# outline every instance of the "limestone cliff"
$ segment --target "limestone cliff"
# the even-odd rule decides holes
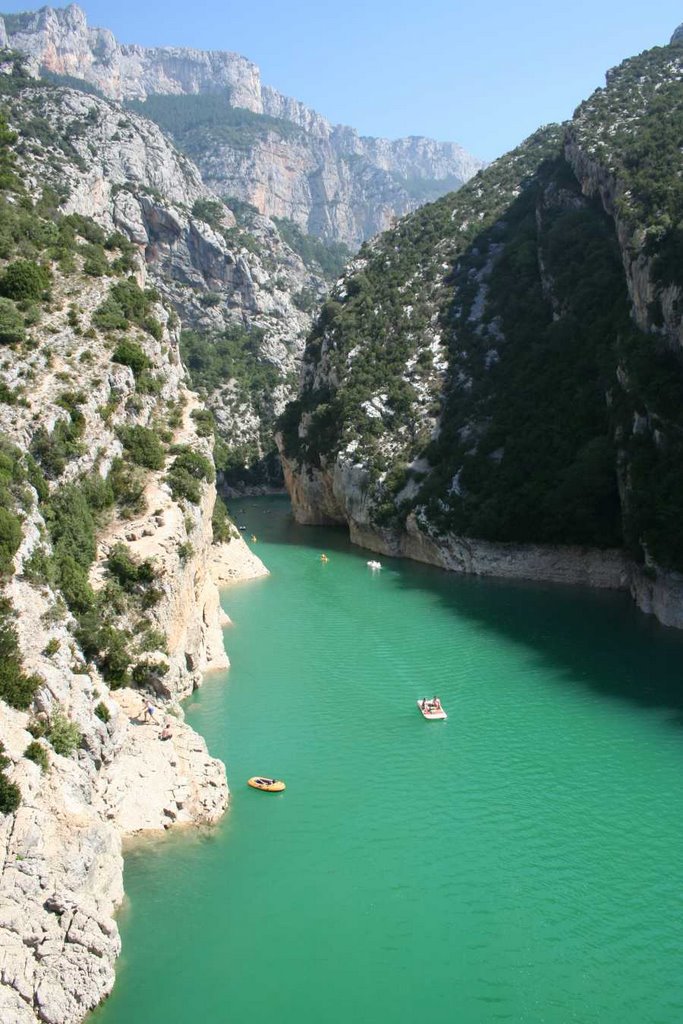
[[[681,153],[676,139],[683,109],[683,65],[677,36],[670,46],[648,51],[609,72],[606,86],[581,105],[569,124],[544,128],[454,194],[412,214],[384,236],[365,246],[324,306],[306,347],[302,394],[281,419],[279,441],[296,513],[303,522],[348,522],[352,538],[376,550],[408,555],[461,571],[629,587],[640,606],[668,625],[683,627],[683,554],[677,525],[683,512],[683,368],[681,361],[683,279],[680,265]]]
[[[20,158],[32,188],[47,185],[63,198],[61,210],[91,216],[107,231],[120,230],[143,256],[150,280],[176,313],[185,331],[193,332],[195,358],[191,362],[206,400],[214,412],[226,450],[223,464],[236,475],[242,467],[252,467],[251,478],[263,484],[278,478],[269,426],[295,392],[305,335],[311,323],[311,308],[328,287],[320,271],[311,271],[281,237],[274,223],[254,213],[241,213],[239,225],[232,211],[203,184],[196,166],[175,150],[156,125],[110,101],[28,78],[23,67],[7,61],[5,83],[14,83],[5,100],[12,126],[22,137]],[[248,355],[225,359],[215,373],[202,372],[205,363],[227,335],[230,343]]]
[[[0,637],[2,648],[0,688],[0,801],[0,1017],[4,1024],[76,1024],[111,990],[120,941],[114,915],[122,897],[122,838],[145,830],[215,823],[226,808],[228,792],[224,766],[209,755],[204,741],[185,724],[178,700],[198,685],[205,670],[227,667],[213,562],[219,563],[223,577],[244,557],[245,545],[225,521],[213,516],[216,498],[211,434],[202,429],[203,413],[180,358],[178,315],[152,286],[144,245],[116,228],[116,178],[127,172],[141,188],[162,187],[179,208],[201,188],[191,169],[182,173],[162,136],[152,127],[88,164],[78,152],[109,137],[103,123],[112,110],[104,100],[83,108],[82,94],[54,94],[16,76],[0,132]],[[90,141],[69,130],[82,116],[90,127]],[[39,139],[29,128],[45,113],[45,117]],[[159,198],[153,209],[169,210]],[[214,528],[224,540],[214,544]]]
[[[175,121],[164,122],[178,144],[197,161],[206,182],[218,192],[254,204],[264,216],[290,218],[307,232],[355,245],[389,226],[394,218],[468,180],[483,164],[457,145],[418,137],[394,141],[360,137],[352,128],[331,125],[324,117],[297,101],[261,84],[259,68],[236,53],[120,45],[109,30],[88,27],[84,12],[74,4],[64,9],[42,8],[39,12],[5,16],[2,33],[11,47],[29,55],[36,73],[42,68],[59,75],[80,78],[115,100],[142,100],[159,95],[182,97],[203,95],[212,97],[209,121],[203,126],[202,105],[193,104],[190,132],[173,130]],[[220,127],[220,102],[225,104],[224,127]],[[242,119],[229,111],[242,111]]]

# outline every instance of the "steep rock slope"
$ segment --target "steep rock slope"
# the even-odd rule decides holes
[[[680,158],[683,52],[677,41],[622,63],[567,125],[547,127],[473,179],[463,190],[415,213],[366,248],[326,304],[306,347],[303,395],[284,415],[280,441],[297,516],[303,521],[349,522],[352,537],[378,550],[396,551],[465,571],[594,582],[611,586],[631,586],[641,606],[670,624],[683,625],[683,554],[678,526],[683,509],[682,439],[683,369],[681,365]]]
[[[224,766],[209,756],[204,741],[185,725],[178,700],[198,685],[205,670],[227,666],[213,562],[229,563],[243,544],[216,504],[211,438],[202,430],[202,411],[179,356],[178,317],[151,286],[143,254],[101,211],[100,224],[87,215],[101,198],[96,172],[80,164],[66,128],[83,97],[63,93],[65,123],[58,132],[39,111],[49,112],[47,94],[19,78],[6,82],[11,129],[0,120],[0,926],[0,1018],[8,1024],[76,1024],[111,990],[120,942],[114,913],[122,897],[122,837],[144,830],[216,822],[229,799]],[[99,138],[98,118],[90,116],[90,143]],[[162,743],[159,731],[166,717],[171,736]],[[156,711],[142,714],[149,699]]]
[[[120,45],[109,30],[88,27],[84,12],[74,4],[64,9],[42,8],[39,12],[5,16],[0,41],[29,55],[36,71],[42,68],[56,74],[81,78],[112,99],[144,101],[139,109],[160,122],[174,137],[177,144],[197,161],[206,182],[222,195],[235,196],[256,206],[262,215],[291,219],[305,231],[354,246],[390,225],[394,218],[466,181],[483,164],[455,144],[414,137],[395,141],[360,137],[351,127],[335,126],[311,109],[261,84],[259,68],[236,53]],[[176,101],[143,103],[150,97],[158,101],[160,94]]]
[[[222,442],[217,462],[231,483],[243,478],[258,484],[281,481],[272,438],[272,422],[295,392],[305,336],[311,322],[311,310],[329,286],[314,258],[307,265],[283,240],[275,224],[253,211],[236,206],[239,218],[202,183],[197,167],[174,149],[156,125],[113,102],[31,78],[21,60],[6,59],[0,87],[13,126],[21,133],[20,149],[30,182],[48,184],[55,190],[63,210],[90,214],[106,231],[120,230],[144,257],[151,281],[176,312],[185,329],[180,342],[194,381],[213,410]]]

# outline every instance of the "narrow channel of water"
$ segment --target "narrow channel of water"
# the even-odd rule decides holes
[[[339,531],[295,527],[284,499],[263,499],[232,508],[239,522],[258,535],[257,548],[273,575],[227,590],[229,674],[213,677],[187,702],[188,719],[227,764],[233,799],[219,828],[141,844],[126,857],[127,902],[120,919],[124,947],[113,996],[92,1018],[92,1024],[341,1024],[346,1022],[510,1024],[678,1024],[683,1018],[683,638],[638,614],[623,595],[461,578],[419,565],[385,559],[379,574],[367,569],[368,554],[350,546]],[[287,781],[287,792],[276,797],[247,789],[246,778],[256,773],[278,775]],[[423,721],[415,699],[437,693],[450,715],[446,723]]]

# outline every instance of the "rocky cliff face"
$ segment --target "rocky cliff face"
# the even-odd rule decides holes
[[[569,125],[548,127],[483,172],[459,192],[413,214],[385,236],[364,247],[344,280],[333,290],[306,345],[303,395],[283,416],[279,441],[297,516],[304,522],[348,521],[352,537],[374,549],[409,555],[459,570],[630,587],[641,607],[670,625],[683,626],[681,579],[683,560],[676,523],[683,510],[683,478],[680,472],[683,381],[681,360],[680,151],[670,128],[679,124],[683,107],[681,49],[676,42],[627,61],[608,75],[607,86],[581,105]]]
[[[200,51],[187,48],[151,48],[119,44],[110,30],[89,27],[84,10],[74,4],[58,9],[43,7],[39,11],[4,16],[3,29],[5,44],[30,56],[37,72],[42,67],[55,73],[83,79],[112,99],[143,98],[153,93],[217,92],[229,90],[235,105],[256,112],[262,112],[261,87],[259,70],[253,63],[234,53]]]
[[[153,287],[149,249],[174,216],[182,219],[174,239],[189,267],[209,226],[194,222],[186,205],[206,195],[194,170],[183,165],[157,130],[131,119],[112,137],[122,114],[113,105],[78,94],[44,89],[12,70],[3,80],[8,118],[0,127],[0,629],[2,652],[0,687],[0,914],[0,1018],[10,1024],[77,1023],[111,990],[120,941],[114,915],[122,897],[122,838],[142,831],[216,822],[228,804],[225,769],[184,721],[178,701],[200,683],[204,671],[227,666],[213,563],[228,577],[246,547],[238,536],[216,545],[212,517],[216,498],[211,438],[202,427],[205,411],[191,390],[179,353],[180,323],[172,306]],[[160,739],[164,723],[171,737]]]
[[[73,4],[65,9],[44,8],[34,13],[7,16],[2,30],[9,46],[29,55],[36,74],[40,69],[81,79],[115,100],[142,100],[160,94],[179,97],[200,95],[223,96],[227,130],[220,123],[219,109],[214,102],[208,124],[202,129],[201,106],[189,134],[178,130],[178,122],[164,122],[177,143],[197,161],[206,182],[221,195],[235,196],[256,206],[262,215],[290,218],[307,232],[356,246],[426,199],[436,197],[468,180],[483,164],[455,144],[414,137],[395,141],[359,137],[352,128],[333,126],[316,112],[262,84],[258,68],[237,54],[179,48],[150,48],[120,45],[108,30],[89,28],[84,12]],[[253,115],[241,121],[228,114],[236,109]]]
[[[277,480],[277,469],[267,461],[273,450],[271,423],[294,393],[312,306],[328,287],[320,271],[311,271],[283,241],[274,223],[254,213],[241,214],[239,226],[232,211],[203,184],[196,166],[176,151],[155,125],[115,103],[68,89],[44,85],[23,75],[6,100],[13,126],[22,134],[28,180],[34,188],[47,184],[65,197],[61,209],[91,215],[106,231],[120,230],[143,255],[150,280],[175,311],[186,331],[193,331],[197,339],[193,351],[199,363],[228,332],[238,349],[249,349],[248,366],[242,358],[226,359],[211,376],[199,374],[204,396],[213,410],[227,451],[223,465],[230,467],[234,477],[244,467],[252,467],[251,479],[264,484]]]

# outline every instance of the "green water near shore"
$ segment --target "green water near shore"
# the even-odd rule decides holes
[[[187,703],[188,719],[228,767],[232,804],[220,827],[138,844],[126,858],[126,904],[120,915],[123,948],[115,991],[90,1024],[274,1024],[386,1022],[675,1024],[683,1020],[683,638],[638,614],[624,595],[460,578],[427,567],[384,559],[382,572],[372,574],[365,561],[373,556],[349,546],[340,531],[295,527],[283,499],[263,499],[232,510],[259,538],[257,549],[273,575],[225,591],[224,605],[234,622],[225,633],[233,668],[207,682]],[[285,778],[288,792],[275,797],[246,788],[246,778],[259,772]],[[423,721],[414,701],[438,693],[450,715],[446,723]]]

